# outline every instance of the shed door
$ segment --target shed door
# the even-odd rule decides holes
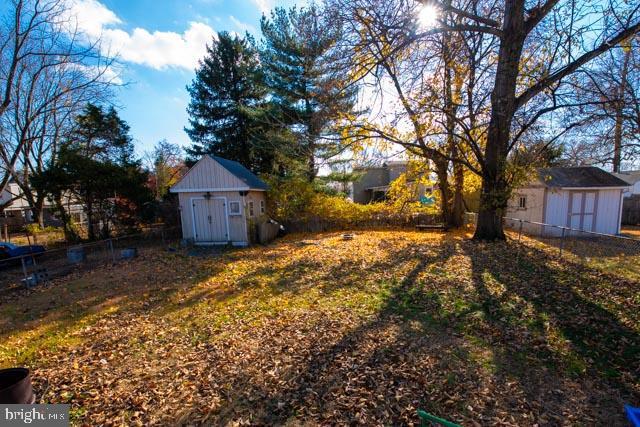
[[[229,240],[227,230],[226,198],[213,198],[209,200],[211,220],[210,224],[211,230],[212,241],[221,242],[225,242]]]
[[[584,194],[584,204],[583,217],[581,229],[588,231],[594,231],[595,202],[596,196],[595,192],[589,192]]]
[[[573,229],[577,229],[587,231],[593,231],[594,224],[596,192],[571,192],[570,207],[568,226]]]
[[[194,199],[192,204],[193,210],[193,216],[195,236],[195,240],[199,242],[228,242],[226,210],[226,202],[224,198],[212,198],[210,199]]]

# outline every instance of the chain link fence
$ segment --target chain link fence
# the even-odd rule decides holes
[[[504,227],[511,238],[521,243],[524,237],[528,238],[527,243],[544,245],[557,251],[559,256],[574,256],[582,258],[593,257],[611,257],[640,255],[640,239],[617,235],[606,234],[572,228],[545,223],[530,221],[517,218],[503,217]],[[466,213],[464,222],[469,226],[475,226],[477,216],[473,213]]]
[[[30,287],[45,283],[54,278],[68,275],[75,272],[91,269],[101,265],[112,264],[135,257],[139,251],[153,247],[177,245],[181,236],[179,227],[165,228],[156,227],[148,229],[140,233],[116,237],[104,240],[80,244],[57,249],[47,250],[41,253],[32,252],[21,256],[0,260],[0,289],[5,290],[20,286]]]

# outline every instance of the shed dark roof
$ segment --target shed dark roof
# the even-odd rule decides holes
[[[546,186],[551,187],[580,188],[581,187],[625,187],[630,184],[608,172],[596,167],[590,166],[584,167],[560,167],[542,168],[538,169],[538,174],[539,178]]]
[[[212,158],[219,163],[226,169],[235,176],[239,179],[246,183],[248,187],[252,189],[256,189],[267,190],[268,188],[267,184],[263,182],[263,181],[241,164],[235,161],[234,161],[211,155]]]

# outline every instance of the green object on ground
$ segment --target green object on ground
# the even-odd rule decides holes
[[[419,417],[421,420],[421,426],[428,426],[428,423],[436,423],[446,427],[461,427],[460,425],[443,419],[435,416],[426,412],[422,410],[417,411]]]

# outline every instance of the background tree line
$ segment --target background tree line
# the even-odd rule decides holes
[[[635,161],[638,130],[639,51],[640,5],[614,0],[593,4],[570,0],[484,0],[462,1],[408,0],[327,0],[323,5],[291,10],[276,9],[261,20],[261,41],[222,34],[212,44],[189,90],[191,94],[189,134],[194,142],[190,155],[213,153],[240,161],[255,171],[282,175],[303,173],[312,181],[317,174],[317,163],[347,152],[352,155],[364,146],[383,142],[403,148],[409,156],[424,162],[436,176],[443,219],[453,225],[460,225],[465,207],[463,196],[466,181],[477,175],[482,181],[480,208],[476,239],[503,239],[502,220],[511,191],[537,167],[554,164],[599,164],[619,172],[623,161]],[[378,101],[380,114],[369,114]]]
[[[182,161],[175,158],[176,147],[164,142],[158,145],[147,168],[134,156],[134,144],[127,124],[110,105],[114,97],[113,88],[119,84],[113,73],[115,58],[104,55],[99,40],[93,41],[78,31],[69,9],[69,2],[58,0],[13,0],[4,8],[0,25],[0,190],[5,191],[12,182],[20,188],[0,205],[0,212],[19,198],[24,198],[30,207],[33,220],[43,227],[45,202],[54,206],[55,215],[62,221],[67,240],[74,241],[82,236],[69,211],[69,204],[80,204],[87,220],[86,237],[93,239],[110,236],[114,228],[122,230],[137,226],[140,222],[152,219],[157,202],[166,194]]]
[[[609,0],[595,4],[573,0],[326,0],[324,4],[288,9],[276,8],[260,22],[261,38],[220,33],[211,42],[188,90],[191,96],[187,132],[194,143],[187,151],[191,162],[206,152],[238,161],[277,184],[287,180],[302,185],[321,185],[318,174],[323,165],[331,166],[336,180],[344,183],[355,175],[343,165],[371,146],[396,147],[420,163],[437,179],[441,213],[446,222],[459,226],[465,208],[463,195],[470,184],[482,180],[477,239],[504,239],[501,219],[512,191],[537,166],[553,164],[600,164],[617,171],[636,160],[640,122],[640,74],[639,55],[640,5],[622,0]],[[99,41],[89,42],[69,25],[66,2],[59,0],[11,0],[0,28],[0,188],[5,189],[10,181],[16,182],[40,223],[45,199],[54,199],[70,239],[76,236],[62,206],[69,197],[82,200],[92,238],[108,235],[113,224],[131,225],[142,221],[156,201],[163,198],[181,170],[179,149],[161,142],[144,163],[135,157],[128,126],[109,105],[115,81],[109,77],[115,59],[102,55]]]

